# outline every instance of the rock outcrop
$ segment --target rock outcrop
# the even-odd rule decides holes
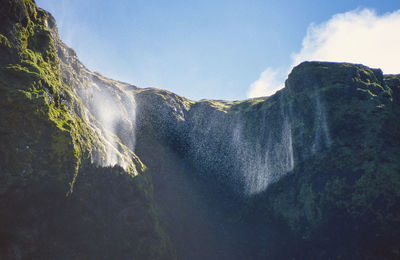
[[[63,44],[58,37],[54,19],[49,13],[36,7],[33,1],[7,0],[0,3],[0,116],[0,166],[1,170],[0,179],[0,257],[6,259],[39,259],[140,258],[155,259],[172,257],[172,251],[166,236],[159,226],[152,196],[152,185],[139,158],[133,153],[134,135],[125,131],[133,132],[134,112],[123,110],[134,108],[132,99],[121,90],[126,84],[106,79],[97,74],[89,72],[77,59],[74,51]],[[109,103],[120,113],[116,116],[107,117],[101,109]],[[107,96],[100,102],[98,96]]]

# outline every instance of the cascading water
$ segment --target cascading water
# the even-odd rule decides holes
[[[259,124],[259,132],[265,136],[259,135],[255,143],[251,144],[244,136],[240,127],[236,127],[233,141],[236,153],[236,157],[240,160],[242,165],[240,174],[244,176],[244,187],[246,195],[251,195],[259,193],[265,190],[271,183],[275,182],[285,174],[294,168],[294,160],[290,118],[284,108],[284,102],[282,97],[280,100],[280,111],[279,122],[274,123],[282,124],[277,128],[268,127],[268,123],[267,115],[263,114],[263,124]]]
[[[267,109],[257,114],[243,111],[236,113],[215,109],[204,103],[192,108],[188,118],[189,130],[188,136],[189,146],[188,152],[190,159],[194,162],[196,167],[205,174],[214,173],[217,178],[240,194],[248,196],[264,191],[271,183],[275,182],[285,174],[294,168],[294,163],[291,120],[288,106],[282,94],[276,103],[277,112],[269,113]]]
[[[158,134],[196,168],[204,176],[214,178],[228,189],[245,196],[250,196],[264,191],[272,183],[276,182],[283,176],[294,169],[296,161],[301,161],[330,146],[331,140],[323,98],[317,95],[318,91],[302,102],[308,106],[298,107],[296,92],[288,88],[265,100],[250,100],[242,102],[231,102],[206,100],[192,103],[182,111],[183,103],[179,98],[170,93],[156,90],[153,97],[148,90],[136,95],[139,101],[141,114],[140,124],[145,125],[151,117],[154,122],[153,129],[159,129]],[[149,113],[155,108],[157,112],[157,117]]]
[[[91,72],[83,66],[77,58],[75,51],[67,46],[59,40],[54,40],[57,53],[60,60],[60,69],[63,76],[63,81],[73,89],[79,102],[71,109],[70,113],[76,113],[86,121],[85,123],[90,129],[90,133],[92,145],[91,153],[93,162],[101,166],[110,166],[119,165],[127,171],[133,174],[137,174],[137,170],[135,164],[141,164],[134,152],[136,139],[135,135],[136,119],[136,103],[132,91],[125,91],[125,88],[130,90],[137,88],[125,83],[105,78],[98,74]],[[59,39],[58,33],[55,27],[52,26],[50,32],[54,39]],[[54,21],[47,20],[45,23],[54,25]]]
[[[82,100],[86,110],[85,114],[85,119],[96,133],[104,140],[103,145],[104,155],[98,155],[96,163],[103,166],[113,166],[118,164],[126,170],[129,166],[130,161],[130,156],[124,148],[128,148],[132,152],[134,152],[135,142],[135,138],[136,104],[133,96],[117,87],[111,84],[99,84],[92,80],[84,88],[80,89],[78,93]]]

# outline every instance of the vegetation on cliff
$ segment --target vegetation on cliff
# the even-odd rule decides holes
[[[130,257],[158,259],[172,254],[167,238],[159,226],[153,203],[151,182],[144,172],[145,168],[136,155],[117,137],[110,133],[115,144],[110,145],[103,133],[107,131],[85,105],[75,86],[80,79],[67,76],[76,73],[80,62],[71,63],[76,57],[71,49],[60,50],[64,45],[58,37],[54,19],[47,12],[36,7],[33,0],[5,0],[0,5],[0,154],[0,198],[1,232],[0,257],[8,259],[24,259],[39,258],[60,259]],[[108,147],[115,147],[116,162],[125,162],[123,169],[106,163]],[[99,81],[109,82],[98,74],[89,73]],[[140,173],[140,178],[132,179]]]
[[[217,188],[221,194],[235,194],[238,212],[226,216],[228,222],[233,221],[239,223],[255,222],[266,228],[279,224],[287,235],[288,242],[293,248],[286,257],[298,256],[306,258],[342,257],[347,258],[396,258],[399,251],[397,239],[400,235],[399,189],[400,185],[399,146],[398,93],[400,76],[396,75],[383,75],[381,71],[360,65],[342,63],[306,62],[295,68],[286,80],[286,88],[270,97],[234,102],[205,100],[191,103],[187,106],[177,98],[167,103],[163,100],[174,98],[169,93],[158,90],[147,90],[145,96],[139,91],[136,96],[140,113],[138,120],[138,139],[150,135],[156,136],[193,166],[198,174],[207,180],[205,185],[212,185],[213,180],[220,184]],[[161,100],[154,99],[155,95],[165,95]],[[338,226],[343,226],[344,230],[338,233]]]

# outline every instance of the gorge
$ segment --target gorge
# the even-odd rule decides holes
[[[357,64],[321,62],[304,62],[294,68],[285,82],[285,88],[271,96],[240,101],[207,100],[193,101],[161,89],[136,87],[89,71],[78,59],[75,52],[60,40],[54,18],[31,0],[2,0],[0,7],[0,221],[0,259],[11,259],[397,259],[400,252],[400,75],[384,75],[381,70]]]

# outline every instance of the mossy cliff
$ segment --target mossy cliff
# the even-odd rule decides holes
[[[243,223],[252,221],[265,228],[278,225],[288,233],[286,245],[292,249],[274,257],[324,258],[328,257],[361,258],[396,258],[399,253],[400,220],[399,193],[400,184],[399,145],[399,75],[383,75],[379,69],[371,69],[362,65],[341,63],[305,62],[293,69],[286,82],[286,87],[270,97],[231,102],[227,101],[205,100],[193,102],[166,91],[154,89],[135,89],[137,106],[137,132],[138,140],[146,139],[149,135],[168,146],[189,163],[200,177],[207,180],[205,185],[214,185],[218,192],[212,194],[237,194],[224,204],[234,203],[239,210],[225,216],[228,222]],[[142,149],[140,145],[137,150],[141,157]]]
[[[137,87],[101,76],[90,71],[81,64],[73,50],[60,41],[54,18],[31,0],[3,0],[0,8],[0,257],[7,259],[131,259],[170,259],[176,257],[184,259],[397,259],[400,251],[400,76],[382,74],[381,70],[348,63],[306,62],[294,68],[282,89],[272,96],[241,101],[204,100],[193,101],[164,90]]]
[[[55,22],[49,13],[40,9],[30,0],[3,0],[0,5],[0,165],[1,169],[0,180],[0,259],[49,259],[126,258],[130,257],[145,258],[162,258],[171,254],[167,239],[159,226],[152,199],[152,186],[143,165],[134,153],[130,142],[124,139],[124,134],[114,131],[96,113],[92,103],[83,93],[89,93],[89,79],[93,84],[110,86],[114,98],[119,94],[122,83],[109,80],[88,71],[79,63],[73,51],[65,46],[58,37]],[[131,120],[118,122],[118,131],[131,127]],[[122,99],[120,106],[126,107]]]

